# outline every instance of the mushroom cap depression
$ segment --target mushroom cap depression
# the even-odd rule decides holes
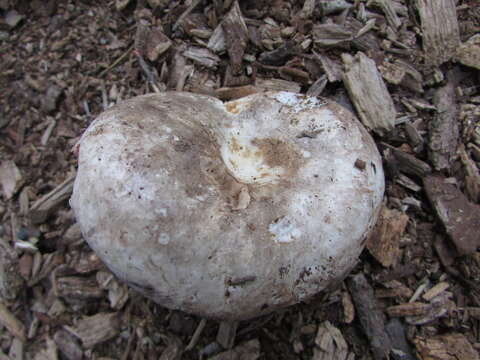
[[[91,124],[80,140],[78,173],[75,181],[71,204],[84,237],[95,252],[120,279],[161,305],[210,318],[225,320],[249,319],[304,300],[342,279],[354,265],[377,218],[384,193],[384,177],[380,155],[371,137],[352,113],[334,102],[286,92],[260,93],[226,103],[209,96],[187,93],[167,92],[137,97],[108,109]]]

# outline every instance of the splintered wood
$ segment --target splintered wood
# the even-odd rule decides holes
[[[429,124],[429,157],[436,170],[443,170],[449,168],[455,158],[459,139],[458,110],[454,86],[450,80],[445,86],[441,87],[436,91],[433,99],[437,112],[433,120]]]
[[[88,349],[94,346],[94,345],[110,339],[117,335],[120,330],[120,323],[117,313],[99,313],[89,317],[85,317],[78,322],[74,327],[66,326],[65,329],[81,340],[84,347]]]
[[[480,239],[479,235],[480,229],[480,206],[476,204],[469,202],[465,195],[455,186],[445,181],[445,179],[439,176],[432,175],[424,179],[425,190],[430,201],[438,217],[445,227],[447,233],[450,237],[460,255],[470,254],[475,252],[480,245]]]
[[[367,247],[371,254],[385,267],[389,267],[397,263],[400,255],[400,238],[403,234],[409,219],[409,217],[397,210],[390,210],[384,205],[381,210],[380,216],[374,229],[367,242]]]
[[[325,321],[319,326],[315,341],[316,346],[314,349],[314,353],[313,360],[346,360],[350,357],[347,343],[346,342],[339,329],[333,326],[329,321]]]
[[[393,130],[395,124],[396,112],[393,101],[381,76],[377,69],[374,61],[370,59],[360,51],[354,58],[348,54],[343,54],[342,58],[345,66],[344,83],[349,93],[351,99],[363,123],[368,128],[383,133]]]
[[[248,30],[241,13],[239,5],[237,1],[235,1],[230,11],[224,19],[222,25],[227,42],[227,47],[231,65],[233,71],[236,75],[242,71],[242,61],[248,41]]]
[[[415,338],[414,341],[415,346],[420,359],[425,360],[478,360],[479,358],[478,352],[475,350],[465,336],[459,333],[444,334],[446,335],[435,336],[430,338],[420,337]]]
[[[457,61],[458,61],[464,65],[469,66],[478,70],[480,70],[480,34],[478,34],[473,36],[464,43],[457,49],[456,56]]]
[[[423,49],[425,53],[425,60],[427,64],[434,65],[440,65],[445,62],[450,60],[454,55],[460,42],[459,29],[457,18],[455,0],[415,0],[420,17],[422,33]]]

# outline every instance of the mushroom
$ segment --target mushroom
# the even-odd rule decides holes
[[[210,96],[188,93],[166,92],[136,97],[108,109],[91,124],[80,140],[79,163],[71,203],[84,237],[95,252],[118,277],[158,304],[208,318],[229,321],[249,319],[307,299],[343,279],[354,265],[377,218],[384,193],[384,177],[381,158],[372,138],[351,112],[334,102],[287,92],[258,93],[226,103]]]

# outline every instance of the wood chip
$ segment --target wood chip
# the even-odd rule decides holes
[[[478,352],[472,346],[465,336],[459,333],[450,333],[443,335],[435,336],[430,338],[420,337],[416,337],[413,341],[415,345],[417,352],[421,359],[428,360],[430,359],[435,360],[479,360]]]
[[[395,148],[389,147],[392,151],[394,156],[397,161],[399,170],[407,174],[417,176],[421,178],[425,177],[432,172],[432,168],[425,162],[412,155]]]
[[[457,61],[458,61],[464,65],[472,67],[480,71],[480,34],[476,34],[469,39],[458,48],[455,56]]]
[[[378,71],[374,61],[370,59],[360,51],[354,58],[348,54],[342,54],[342,58],[345,66],[345,71],[343,80],[352,101],[364,125],[368,128],[376,131],[381,134],[393,130],[396,116],[396,111],[391,97]]]
[[[260,343],[258,339],[254,339],[243,343],[237,346],[233,350],[226,351],[209,358],[211,360],[255,360],[260,358],[260,352],[261,348]]]
[[[290,81],[279,79],[271,78],[273,79],[265,79],[257,77],[256,79],[255,86],[263,91],[287,91],[296,93],[300,93],[301,87],[298,83]]]
[[[316,347],[314,349],[314,353],[313,360],[346,360],[349,353],[348,346],[339,329],[333,326],[328,320],[319,325],[318,331],[315,340]]]
[[[480,172],[475,163],[470,157],[466,151],[465,147],[462,143],[459,147],[460,158],[465,169],[465,183],[466,193],[470,200],[475,203],[480,203]]]
[[[423,294],[422,298],[427,301],[429,301],[443,292],[450,287],[449,283],[445,282],[440,282]]]
[[[261,53],[259,57],[259,60],[262,64],[274,66],[280,66],[284,64],[288,60],[296,53],[297,49],[294,41],[286,41],[285,43],[274,50]]]
[[[379,218],[372,233],[370,235],[366,246],[370,253],[385,267],[393,266],[398,262],[400,254],[400,238],[403,234],[409,219],[407,215],[397,210],[390,210],[384,205],[381,210]]]
[[[220,54],[226,51],[227,47],[227,44],[225,32],[224,32],[222,24],[219,24],[215,29],[210,38],[207,46],[208,48],[209,49],[215,53]]]
[[[416,316],[425,315],[428,311],[430,309],[430,305],[425,303],[417,302],[409,302],[411,303],[406,303],[398,305],[391,306],[386,309],[387,314],[391,317],[397,317]]]
[[[249,95],[259,92],[261,90],[251,85],[245,85],[247,86],[232,87],[228,87],[220,88],[215,91],[216,95],[220,100],[224,101],[235,100],[243,97]]]
[[[450,60],[454,56],[460,41],[459,30],[455,2],[454,0],[438,0],[434,1],[428,0],[416,0],[416,4],[420,17],[422,33],[423,47],[426,63],[432,65],[440,65],[445,62]]]
[[[343,76],[343,72],[341,64],[338,63],[331,59],[327,56],[326,55],[318,54],[314,52],[315,56],[319,61],[328,78],[329,82],[332,82],[341,81]]]
[[[238,326],[238,322],[221,321],[219,327],[217,335],[216,340],[224,349],[230,349],[233,347],[236,335],[237,328]]]
[[[9,160],[6,160],[1,162],[0,169],[0,183],[2,186],[3,194],[6,200],[11,199],[15,193],[19,190],[23,183],[23,178],[21,173],[14,162]]]
[[[396,30],[397,29],[401,26],[402,22],[395,11],[394,2],[390,0],[370,0],[368,3],[369,6],[373,4],[380,8],[385,15],[386,18],[388,23],[392,28]]]
[[[43,196],[39,199],[30,207],[29,214],[31,221],[35,224],[41,223],[46,220],[49,215],[61,204],[70,197],[73,190],[73,183],[75,178],[75,174],[72,174],[64,181],[47,194]]]
[[[352,298],[349,292],[348,291],[344,291],[343,290],[342,295],[343,317],[343,322],[349,324],[354,320],[355,316],[355,310]]]
[[[61,353],[69,360],[81,360],[83,357],[83,352],[80,346],[75,338],[70,334],[66,331],[62,330],[58,330],[54,336],[54,340]]]
[[[454,83],[450,81],[444,86],[439,88],[435,93],[433,101],[437,111],[436,115],[429,123],[429,150],[428,155],[435,169],[439,171],[449,169],[452,163],[456,157],[456,153],[459,139],[458,108],[456,98]]]
[[[392,341],[392,360],[415,360],[415,357],[413,356],[411,347],[407,341],[405,334],[405,329],[403,323],[398,319],[395,318],[390,320],[386,326],[387,333]]]
[[[248,41],[248,30],[243,18],[238,2],[235,0],[230,11],[224,18],[222,25],[227,43],[226,42],[231,66],[234,74],[242,73],[242,61]]]
[[[17,296],[22,288],[24,283],[19,271],[19,260],[16,251],[0,236],[0,298],[7,300],[14,300]]]
[[[351,31],[340,25],[331,23],[329,24],[318,24],[313,27],[313,38],[315,46],[320,49],[322,48],[341,47],[348,47],[348,46],[353,38]]]
[[[382,360],[386,358],[390,352],[391,348],[391,343],[390,339],[385,332],[385,315],[380,309],[380,307],[374,295],[374,291],[364,275],[361,273],[354,276],[346,282],[350,293],[355,295],[353,298],[358,316],[362,327],[370,343],[373,355],[376,360]]]
[[[4,326],[9,332],[23,342],[26,342],[27,338],[26,337],[26,329],[23,323],[20,322],[16,317],[4,304],[5,303],[0,302],[0,324]]]
[[[98,285],[97,280],[93,278],[75,277],[71,276],[69,277],[61,277],[57,279],[57,295],[64,298],[69,300],[76,299],[92,299],[101,298],[105,295],[103,291]]]
[[[220,61],[220,58],[208,49],[193,46],[190,46],[183,52],[183,56],[194,61],[196,63],[207,68],[216,69]]]
[[[445,178],[435,175],[425,177],[424,182],[425,189],[428,198],[434,209],[438,217],[445,227],[447,233],[450,237],[456,248],[459,255],[464,255],[474,253],[480,244],[480,238],[478,235],[480,232],[480,206],[469,202],[465,195],[453,185],[448,183]]]
[[[117,313],[98,313],[98,314],[81,319],[74,327],[66,326],[65,329],[81,340],[85,348],[89,349],[95,345],[108,340],[116,336],[120,330],[120,323]]]
[[[423,93],[423,78],[420,72],[419,72],[411,65],[397,59],[393,62],[383,61],[381,65],[379,66],[379,70],[385,80],[390,83],[396,85],[400,85],[406,88],[414,91],[419,93]]]

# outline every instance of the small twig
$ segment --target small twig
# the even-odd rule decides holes
[[[102,102],[103,109],[104,111],[108,109],[108,99],[105,82],[106,81],[102,80],[101,83]]]
[[[136,51],[135,51],[138,61],[146,77],[148,82],[156,93],[157,93],[161,92],[155,80],[155,76],[152,71],[151,71],[149,66],[145,61],[141,55]]]
[[[206,323],[206,319],[202,318],[195,331],[190,341],[187,346],[186,345],[185,351],[189,351],[193,349],[197,343],[205,327]]]
[[[173,26],[172,29],[174,31],[177,29],[180,24],[184,19],[184,18],[188,16],[201,1],[202,0],[194,0],[190,6],[181,14]]]
[[[129,49],[118,58],[110,65],[99,74],[99,77],[103,77],[105,75],[111,70],[115,67],[127,57],[134,48],[134,45],[132,45]]]

